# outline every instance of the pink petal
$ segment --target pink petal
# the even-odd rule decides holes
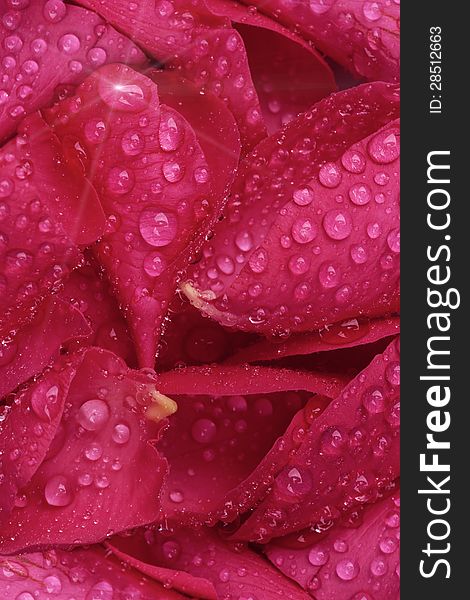
[[[48,112],[48,118],[61,138],[68,141],[70,153],[82,161],[86,172],[99,194],[108,219],[109,229],[94,251],[105,269],[128,320],[141,366],[153,367],[162,318],[176,286],[175,277],[187,260],[188,255],[197,248],[216,216],[208,200],[212,174],[192,129],[179,113],[159,103],[157,88],[148,78],[122,65],[105,66],[92,75],[78,88],[76,97],[67,100]]]
[[[54,196],[66,207],[72,206],[75,198],[79,200],[81,192],[76,196],[78,184],[68,166],[62,161],[58,163],[56,159],[56,145],[50,146],[51,138],[46,128],[36,130],[31,138],[27,133],[13,140],[0,149],[0,334],[5,335],[32,317],[30,312],[41,299],[59,286],[61,282],[80,261],[81,254],[69,235],[69,223],[62,223],[62,217],[58,222]],[[35,116],[24,125],[28,132],[28,123],[39,123],[39,117]],[[80,239],[79,231],[75,237]]]
[[[128,0],[109,0],[105,4],[98,0],[80,0],[81,4],[94,10],[119,29],[123,31],[152,56],[168,68],[176,70],[184,77],[192,81],[200,91],[212,91],[226,103],[236,119],[245,153],[265,136],[266,132],[257,95],[251,79],[250,70],[243,42],[238,32],[231,28],[228,19],[214,15],[201,0],[188,4],[187,0],[177,0],[170,3],[162,2],[155,4],[154,0],[141,0],[130,17]]]
[[[359,77],[365,77],[370,80],[398,81],[400,49],[399,43],[400,29],[400,10],[399,1],[388,2],[384,0],[370,1],[345,0],[340,2],[333,0],[292,0],[288,3],[284,0],[242,0],[247,4],[259,7],[260,11],[273,16],[288,27],[297,31],[307,39],[312,40],[319,49]]]
[[[270,133],[274,132],[301,112],[305,111],[315,102],[337,90],[335,80],[331,69],[321,56],[304,40],[268,17],[232,0],[205,0],[214,14],[229,17],[242,37],[247,52],[251,75],[260,101],[264,119]]]
[[[281,595],[288,600],[308,600],[309,596],[257,554],[242,544],[235,544],[223,541],[215,530],[201,529],[197,531],[178,530],[158,534],[151,531],[140,532],[131,538],[114,538],[111,547],[117,556],[142,572],[169,584],[182,591],[182,584],[198,598],[212,600],[223,598],[277,600]],[[181,571],[194,576],[192,580],[187,576],[181,578]],[[169,577],[167,570],[174,572],[174,577]]]
[[[287,576],[295,580],[318,600],[349,600],[353,598],[373,598],[377,600],[390,600],[399,598],[399,556],[400,522],[399,507],[400,497],[398,492],[366,509],[354,526],[341,526],[331,529],[322,540],[314,544],[305,543],[298,549],[286,547],[281,540],[275,540],[267,546],[265,551],[270,560]]]
[[[22,490],[31,480],[39,468],[47,453],[61,421],[65,400],[72,380],[76,372],[76,361],[71,361],[67,358],[63,358],[60,363],[46,373],[23,392],[19,394],[11,407],[2,407],[3,412],[0,431],[0,437],[2,478],[0,478],[0,523],[5,524],[13,508],[23,506],[25,499]]]
[[[224,362],[227,364],[239,364],[270,361],[291,356],[310,355],[315,353],[328,352],[328,356],[334,350],[353,348],[372,343],[385,337],[397,335],[400,329],[400,322],[398,316],[385,319],[361,320],[351,319],[332,325],[328,325],[317,331],[294,334],[285,341],[278,343],[273,343],[268,340],[263,339],[247,347],[241,349]]]
[[[332,95],[292,122],[280,133],[264,140],[241,165],[223,221],[218,226],[201,260],[188,271],[188,281],[180,286],[190,300],[205,313],[224,325],[271,335],[285,336],[291,332],[318,329],[327,324],[361,315],[371,317],[393,312],[397,306],[399,262],[399,230],[398,173],[399,135],[398,124],[393,120],[399,109],[395,86],[375,82]]]
[[[109,283],[100,271],[95,259],[87,251],[85,264],[71,274],[58,294],[61,299],[70,304],[85,317],[91,329],[86,339],[81,339],[78,345],[94,345],[110,351],[124,359],[129,367],[135,367],[137,363],[134,346],[124,318],[120,311],[116,300],[111,292]]]
[[[235,535],[236,539],[265,540],[313,525],[321,527],[338,519],[341,513],[375,501],[379,494],[387,489],[399,474],[399,358],[398,341],[393,341],[383,354],[376,356],[370,365],[348,384],[340,396],[314,421],[300,447],[283,471],[277,477],[271,492],[242,525]]]
[[[179,593],[166,589],[160,584],[151,580],[125,565],[112,556],[108,556],[103,548],[96,546],[86,549],[78,549],[68,552],[59,549],[18,555],[0,559],[0,600],[29,600],[42,597],[63,599],[106,600],[117,597],[128,600],[176,600],[184,599]]]
[[[315,392],[333,391],[334,379],[316,378],[297,372],[277,371],[273,369],[226,369],[219,367],[206,368],[180,369],[172,374],[160,374],[158,382],[159,390],[172,396],[178,402],[178,412],[170,418],[170,427],[162,436],[158,447],[169,461],[170,469],[162,494],[162,519],[178,522],[214,523],[218,519],[229,522],[252,506],[262,497],[273,478],[288,461],[293,438],[300,444],[301,438],[297,431],[308,429],[304,419],[317,417],[329,401],[323,397],[315,396]],[[252,380],[254,376],[263,387],[257,394]],[[236,388],[233,392],[224,385],[225,380],[234,382]],[[280,391],[273,391],[273,382]]]
[[[49,364],[56,359],[62,346],[72,339],[82,339],[90,334],[90,328],[84,316],[74,307],[55,297],[51,297],[42,303],[31,321],[20,329],[16,336],[7,341],[2,341],[0,347],[0,398],[11,392],[31,377],[40,373]]]
[[[0,31],[0,44],[4,49],[2,66],[5,76],[0,85],[0,143],[8,138],[14,131],[23,116],[51,103],[58,88],[79,83],[99,65],[120,61],[135,65],[143,65],[146,57],[135,45],[115,30],[96,14],[78,7],[66,4],[60,0],[36,0],[32,2],[13,3],[2,8],[2,18],[3,26]]]
[[[2,553],[13,553],[25,548],[38,547],[54,544],[89,544],[103,539],[110,534],[154,521],[159,513],[158,495],[166,472],[166,462],[150,443],[159,437],[164,420],[155,423],[142,417],[146,410],[158,411],[159,401],[153,378],[142,373],[130,371],[120,358],[100,349],[91,349],[78,357],[81,361],[66,398],[66,409],[59,429],[45,459],[36,471],[30,483],[19,490],[25,500],[16,507],[1,528],[0,543]],[[28,410],[24,403],[14,403],[10,418],[18,411]]]

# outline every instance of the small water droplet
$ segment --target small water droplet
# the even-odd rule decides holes
[[[145,144],[144,138],[138,131],[130,130],[123,135],[121,142],[121,147],[124,153],[128,156],[134,156],[138,155],[143,151]]]
[[[112,437],[113,441],[118,444],[122,445],[128,442],[130,437],[130,429],[126,424],[120,423],[113,428]]]
[[[341,209],[333,209],[326,213],[323,220],[323,226],[325,231],[329,237],[335,240],[342,240],[347,238],[351,234],[353,225],[351,215],[347,210]]]
[[[359,567],[357,563],[349,559],[345,559],[338,562],[336,566],[336,573],[340,579],[345,581],[349,581],[357,577],[359,573]]]
[[[362,402],[367,411],[372,414],[376,414],[385,411],[385,399],[383,391],[380,387],[371,387],[363,393],[362,398]]]
[[[396,128],[390,128],[380,132],[369,141],[368,150],[370,155],[373,160],[380,164],[387,164],[392,162],[400,156],[400,131]]]
[[[50,506],[62,507],[70,504],[73,498],[73,497],[70,485],[66,477],[62,475],[57,475],[50,478],[46,484],[44,492],[45,498],[47,502]]]
[[[199,443],[204,444],[210,443],[214,438],[217,432],[217,428],[214,422],[206,418],[202,418],[197,420],[193,425],[191,429],[191,433],[194,440]]]
[[[319,180],[322,185],[328,188],[335,188],[341,183],[342,177],[341,171],[339,167],[334,163],[329,162],[322,166],[319,172]]]
[[[336,266],[331,263],[323,263],[320,267],[318,275],[321,285],[325,288],[332,288],[337,286],[340,282],[340,271]]]
[[[293,223],[291,231],[293,239],[297,242],[301,244],[305,244],[311,242],[317,236],[318,232],[318,228],[312,220],[308,218],[299,218]]]
[[[139,229],[142,236],[145,241],[152,246],[157,247],[161,247],[169,245],[173,240],[177,231],[177,220],[175,214],[168,211],[164,212],[160,209],[156,207],[151,207],[141,212],[139,223]]]
[[[309,204],[313,201],[314,195],[313,191],[311,187],[307,185],[294,191],[293,195],[293,199],[296,204],[300,206],[305,206]]]
[[[144,261],[144,269],[147,274],[151,277],[158,277],[163,273],[166,268],[166,261],[164,257],[160,253],[156,252],[150,252],[145,256]]]
[[[367,204],[371,201],[372,197],[372,192],[369,186],[366,184],[359,183],[352,186],[349,190],[349,196],[351,200],[355,205],[362,206]]]

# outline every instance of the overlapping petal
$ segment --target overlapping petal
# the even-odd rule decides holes
[[[0,539],[0,552],[6,554],[26,549],[54,545],[88,544],[101,540],[112,533],[154,521],[159,513],[158,497],[166,470],[166,461],[156,450],[152,442],[157,440],[165,423],[164,416],[175,409],[174,403],[161,397],[156,391],[154,379],[149,375],[129,370],[121,359],[106,351],[93,348],[68,359],[45,375],[14,402],[5,421],[2,443],[7,445],[3,454],[7,473],[11,473],[4,484],[18,493],[21,499],[16,501],[12,513],[3,515]],[[29,428],[28,435],[22,436],[25,422]],[[69,390],[60,383],[64,378],[70,385]]]
[[[242,162],[223,221],[219,223],[200,260],[188,273],[188,281],[180,286],[195,306],[222,324],[244,330],[284,336],[293,331],[311,330],[361,315],[371,317],[393,312],[397,306],[399,263],[399,209],[398,164],[399,155],[398,96],[395,86],[375,82],[332,95],[292,122],[279,133],[266,139]]]
[[[346,386],[344,390],[311,425],[300,447],[283,470],[277,477],[268,496],[254,511],[235,534],[235,539],[263,541],[311,526],[321,529],[330,526],[345,512],[374,501],[391,486],[399,474],[399,392],[400,374],[398,341],[394,340],[382,354],[375,357],[371,364]]]

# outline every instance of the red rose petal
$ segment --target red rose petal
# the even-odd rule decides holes
[[[266,124],[270,133],[274,132],[301,112],[309,108],[317,101],[337,90],[335,80],[331,69],[322,57],[304,40],[264,15],[231,0],[205,0],[213,13],[231,18],[242,38],[247,52],[251,75],[257,91]]]
[[[37,0],[33,2],[13,3],[2,7],[2,26],[0,30],[0,44],[3,49],[3,67],[5,75],[0,86],[0,143],[12,134],[23,116],[51,103],[58,86],[80,83],[89,73],[102,64],[122,61],[132,65],[143,65],[146,57],[135,45],[115,30],[96,14],[78,7],[66,4],[60,0]]]
[[[26,548],[57,544],[89,544],[103,539],[112,533],[154,521],[159,513],[158,496],[166,470],[166,462],[150,443],[158,438],[165,421],[160,420],[157,424],[143,418],[143,414],[158,398],[152,378],[138,372],[129,371],[122,360],[103,350],[91,349],[84,354],[66,399],[66,409],[59,429],[44,461],[36,471],[30,483],[19,491],[25,497],[22,505],[16,507],[1,528],[0,543],[2,553],[11,553]],[[22,409],[14,405],[13,411]]]
[[[158,534],[151,531],[141,532],[130,538],[113,538],[111,549],[116,552],[117,556],[142,572],[156,578],[181,590],[181,584],[186,584],[185,589],[193,589],[197,598],[211,600],[222,598],[276,600],[281,596],[289,600],[308,600],[309,596],[260,556],[242,544],[235,544],[223,541],[215,530],[202,529],[197,531],[177,530],[168,533]],[[163,568],[173,571],[176,575],[171,579]],[[181,578],[182,571],[194,576],[191,582],[190,577]]]
[[[377,356],[367,368],[359,374],[313,423],[300,447],[283,471],[277,477],[271,492],[242,525],[235,535],[235,539],[266,540],[312,525],[335,522],[343,512],[376,500],[379,493],[391,485],[399,473],[399,356],[397,340],[393,341],[383,354]]]
[[[399,541],[400,537],[399,492],[366,509],[359,523],[354,527],[335,527],[320,541],[312,545],[305,543],[301,549],[287,548],[275,540],[267,546],[265,551],[270,560],[287,576],[298,582],[303,588],[312,593],[317,600],[340,600],[361,599],[390,600],[399,598]]]
[[[51,297],[43,302],[39,307],[31,322],[20,329],[17,335],[7,341],[0,342],[0,398],[11,392],[34,375],[38,374],[57,357],[62,346],[71,339],[84,338],[90,334],[90,328],[85,318],[77,309],[55,297]]]
[[[324,397],[312,397],[312,393],[325,387],[320,380],[317,386],[308,380],[302,385],[299,381],[299,373],[292,372],[292,383],[287,379],[279,392],[253,394],[253,386],[237,387],[237,394],[226,393],[220,385],[218,393],[206,393],[206,389],[213,386],[200,381],[195,385],[195,369],[187,369],[182,376],[175,375],[176,382],[166,383],[164,374],[158,381],[159,389],[164,393],[186,384],[186,393],[172,396],[178,404],[178,412],[170,418],[170,427],[162,436],[158,447],[169,461],[170,469],[162,494],[162,518],[180,522],[213,523],[218,519],[229,522],[256,503],[275,476],[288,460],[293,437],[301,437],[300,431],[307,415],[313,418],[321,412],[328,402]],[[259,380],[288,378],[287,372],[257,370]],[[224,375],[238,379],[236,370],[230,373],[220,369],[213,369],[211,380]],[[206,369],[201,369],[204,375],[208,379]],[[296,413],[295,424],[290,424]]]
[[[335,0],[293,0],[289,2],[282,0],[243,0],[246,4],[257,6],[261,12],[272,15],[287,26],[295,30],[308,39],[313,41],[319,49],[359,77],[365,77],[370,80],[399,81],[399,58],[400,54],[399,39],[399,28],[400,8],[398,0],[391,2],[380,0],[372,2],[367,1],[347,0],[339,2]]]
[[[128,320],[141,366],[153,367],[162,317],[176,286],[175,279],[179,269],[183,268],[188,256],[202,241],[206,231],[216,216],[209,202],[211,172],[192,129],[179,113],[159,103],[156,85],[148,78],[122,65],[105,66],[88,78],[77,90],[78,95],[48,111],[47,117],[60,137],[68,141],[70,152],[76,152],[77,143],[81,151],[75,156],[83,161],[86,172],[99,194],[108,219],[109,229],[94,251],[105,268]]]
[[[110,351],[124,359],[129,367],[135,367],[137,363],[134,346],[126,323],[115,298],[111,293],[110,286],[92,255],[85,253],[87,262],[71,274],[58,294],[60,298],[69,303],[77,310],[81,312],[91,327],[91,331],[85,340],[80,339],[80,345],[94,345]]]
[[[302,333],[293,335],[286,340],[279,343],[273,343],[268,340],[261,340],[249,346],[243,348],[226,360],[224,364],[239,364],[270,361],[284,357],[306,355],[349,348],[356,348],[399,333],[400,321],[398,317],[392,317],[387,319],[381,319],[365,320],[351,319],[338,323],[327,325],[318,331]]]
[[[22,506],[25,499],[21,491],[30,481],[39,468],[47,453],[60,423],[66,397],[72,380],[75,374],[76,361],[72,362],[64,358],[58,366],[45,374],[17,397],[12,407],[2,407],[3,413],[0,428],[0,449],[2,476],[0,480],[0,523],[5,524],[11,511],[15,505]]]
[[[109,600],[117,595],[124,600],[182,600],[184,597],[174,591],[165,589],[162,585],[143,576],[106,553],[103,548],[97,546],[86,549],[78,549],[68,552],[61,550],[52,550],[19,555],[0,559],[0,600],[29,600],[42,597],[64,599]]]
[[[357,87],[331,96],[291,123],[279,134],[263,141],[241,165],[223,221],[217,227],[206,255],[188,271],[188,282],[180,286],[193,304],[222,324],[248,331],[256,331],[271,335],[284,335],[294,331],[318,329],[326,324],[358,316],[381,316],[396,309],[398,289],[399,253],[398,161],[399,151],[399,131],[396,123],[389,123],[397,115],[398,99],[394,85],[376,83]]]
[[[56,211],[51,200],[51,193],[67,206],[73,198],[75,187],[74,176],[65,164],[58,164],[53,149],[48,144],[50,137],[39,130],[33,144],[34,151],[31,155],[25,151],[30,140],[28,136],[20,136],[6,144],[0,151],[0,335],[6,335],[31,318],[30,310],[45,296],[58,287],[67,274],[80,263],[81,254],[68,235],[68,227],[55,219]]]
[[[228,19],[214,15],[201,0],[190,4],[185,0],[155,2],[151,0],[144,0],[137,4],[130,19],[128,0],[110,0],[104,4],[98,0],[80,0],[81,4],[94,10],[119,29],[123,31],[151,55],[168,68],[176,70],[184,77],[192,81],[200,91],[211,91],[225,101],[236,119],[245,152],[249,150],[265,136],[266,132],[257,95],[251,79],[250,70],[243,42],[238,32],[231,28]]]

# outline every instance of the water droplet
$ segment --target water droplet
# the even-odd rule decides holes
[[[308,558],[309,562],[314,566],[321,566],[327,563],[329,559],[329,553],[327,550],[312,548],[309,553]]]
[[[50,594],[59,594],[62,590],[62,584],[59,578],[55,575],[51,575],[44,578],[43,583],[46,592]]]
[[[313,201],[314,195],[312,188],[307,185],[294,191],[293,195],[293,199],[296,204],[300,206],[305,206],[309,204]]]
[[[362,10],[364,15],[368,20],[373,22],[379,20],[382,15],[382,10],[380,4],[377,2],[364,2]]]
[[[369,186],[361,183],[353,185],[349,190],[349,196],[352,202],[357,205],[362,206],[367,204],[371,201],[372,197],[372,192]]]
[[[304,274],[309,270],[310,264],[309,259],[301,255],[293,255],[289,260],[288,265],[291,272],[295,275],[300,275]]]
[[[328,188],[335,188],[341,183],[342,177],[341,171],[339,167],[334,163],[329,162],[322,166],[319,172],[319,180],[322,185]]]
[[[175,214],[168,211],[164,212],[156,207],[151,207],[141,212],[139,223],[139,230],[144,240],[150,245],[156,247],[161,247],[169,245],[173,240],[177,231],[177,220]]]
[[[137,131],[130,130],[123,135],[121,142],[121,147],[124,153],[128,156],[135,156],[139,154],[143,151],[145,145],[145,141],[142,135]]]
[[[346,303],[350,300],[353,291],[351,287],[347,285],[345,285],[341,287],[335,292],[335,299],[337,303],[338,304],[342,305]]]
[[[270,417],[273,413],[273,407],[272,403],[270,399],[265,397],[260,397],[262,398],[257,398],[254,404],[254,409],[256,413],[260,416],[265,417]]]
[[[106,424],[109,419],[110,413],[108,405],[103,400],[97,399],[93,399],[82,404],[77,415],[77,420],[82,427],[88,431],[96,431],[102,428]]]
[[[375,173],[374,180],[377,185],[383,186],[387,185],[390,179],[389,175],[387,173],[383,172]]]
[[[114,167],[108,172],[107,185],[108,189],[112,194],[121,195],[129,193],[133,188],[135,184],[135,176],[131,170],[119,167]]]
[[[276,479],[276,485],[280,491],[298,499],[305,497],[312,489],[313,485],[312,477],[310,473],[307,469],[300,466],[296,467],[286,466],[279,474]]]
[[[99,94],[102,99],[111,109],[118,110],[125,112],[138,112],[144,109],[148,106],[148,99],[143,89],[139,85],[131,83],[116,83],[105,78],[100,78],[99,83]]]
[[[73,497],[69,482],[65,476],[61,475],[57,475],[50,478],[46,484],[44,492],[45,498],[48,504],[52,506],[61,507],[69,505],[72,501]]]
[[[120,423],[113,428],[112,437],[113,441],[118,444],[122,445],[128,442],[130,437],[130,429],[126,424]]]
[[[394,361],[387,365],[386,372],[386,378],[389,383],[394,386],[400,386],[400,363],[395,361]]]
[[[163,164],[162,169],[163,175],[167,181],[171,183],[175,183],[181,180],[183,176],[184,172],[180,164],[175,161],[168,161]]]
[[[28,592],[22,592],[16,596],[15,599],[16,600],[36,600],[33,595]]]
[[[380,577],[386,574],[387,570],[388,570],[386,562],[381,558],[377,558],[373,559],[370,565],[370,570],[373,575],[377,577]]]
[[[309,0],[310,9],[314,14],[319,15],[326,14],[324,13],[328,12],[336,0]]]
[[[66,54],[74,54],[80,50],[81,44],[79,38],[74,34],[65,34],[59,38],[57,45],[58,45],[58,49],[62,52]]]
[[[78,478],[78,482],[81,486],[86,487],[92,484],[92,476],[88,473],[81,473]]]
[[[214,422],[206,418],[202,418],[197,420],[193,425],[191,431],[193,439],[197,442],[202,444],[206,444],[211,442],[214,438],[217,432],[217,428]]]
[[[45,4],[43,8],[43,14],[46,20],[52,23],[57,23],[61,21],[65,17],[66,13],[66,6],[62,0],[48,0]]]
[[[31,50],[35,56],[42,56],[47,50],[47,43],[44,39],[40,38],[36,38],[31,42],[30,46]]]
[[[365,169],[366,163],[364,156],[359,151],[347,150],[341,159],[342,164],[346,170],[352,173],[358,174],[363,173]]]
[[[400,251],[400,232],[399,228],[393,228],[389,233],[387,237],[387,242],[389,247],[391,251],[395,253],[399,253]]]
[[[44,382],[37,385],[32,394],[31,399],[31,406],[35,414],[41,419],[45,421],[52,421],[60,409],[60,403],[58,402],[59,396],[59,389],[57,385],[50,386],[50,384]]]
[[[242,231],[237,234],[235,239],[235,243],[238,249],[244,252],[250,251],[253,246],[253,241],[250,233],[246,231]]]
[[[94,585],[88,592],[84,600],[113,600],[114,596],[114,589],[112,585],[108,582],[104,580],[101,580]]]
[[[320,445],[322,453],[331,456],[337,456],[341,454],[343,450],[346,440],[345,436],[339,428],[332,426],[325,430],[321,436]]]
[[[352,245],[350,251],[351,257],[356,264],[362,264],[366,262],[368,258],[367,252],[365,248],[363,246],[359,245]]]
[[[373,414],[382,413],[385,409],[385,400],[382,388],[376,387],[371,387],[363,393],[362,402],[367,411]]]
[[[349,559],[345,559],[338,562],[336,566],[336,573],[340,579],[345,581],[349,581],[355,578],[359,573],[359,567],[356,562]]]
[[[394,511],[390,511],[386,516],[385,520],[385,524],[390,528],[398,528],[400,525],[400,517],[399,513]]]
[[[379,545],[380,550],[385,554],[391,554],[395,552],[397,550],[398,546],[398,541],[396,537],[388,536],[386,536],[380,540]]]
[[[342,240],[347,238],[352,233],[352,219],[350,214],[348,211],[341,209],[333,209],[326,213],[323,220],[323,226],[325,231],[329,237],[335,240]]]
[[[226,275],[230,275],[234,273],[235,267],[233,260],[229,256],[225,255],[221,255],[216,258],[216,264],[220,271]]]
[[[368,150],[371,158],[380,164],[387,164],[392,162],[398,158],[400,154],[400,131],[396,128],[391,128],[380,132],[373,138],[369,141]]]
[[[332,288],[337,286],[340,282],[340,273],[339,269],[330,263],[323,263],[320,267],[318,276],[320,282],[323,287],[328,288]]]
[[[159,128],[159,140],[162,150],[169,152],[177,149],[181,144],[183,140],[184,132],[182,128],[178,126],[178,124],[174,117],[171,116],[166,119],[161,120]]]
[[[179,504],[179,503],[183,502],[184,498],[184,496],[182,492],[178,490],[174,490],[169,493],[170,500],[175,503]]]
[[[156,252],[150,252],[145,256],[144,261],[144,269],[147,274],[151,277],[158,277],[163,273],[166,268],[166,261],[160,253]]]
[[[99,67],[105,63],[107,59],[107,55],[106,50],[100,47],[96,47],[90,49],[87,53],[87,58],[90,63],[95,67]]]
[[[382,230],[380,225],[377,221],[373,223],[369,223],[367,226],[367,232],[368,236],[372,239],[376,239],[381,236]]]
[[[167,559],[171,560],[178,557],[181,551],[180,546],[178,542],[171,540],[167,540],[162,545],[162,550],[164,555]]]
[[[88,446],[84,449],[84,454],[87,459],[91,461],[96,461],[100,459],[102,455],[103,451],[103,450],[100,444],[96,443],[93,443]]]
[[[14,183],[12,179],[8,177],[7,177],[0,180],[0,198],[4,198],[9,197],[12,193],[14,189]]]
[[[200,166],[202,167],[197,167],[194,171],[194,178],[197,183],[201,184],[206,183],[209,179],[209,172],[207,167],[204,167]]]
[[[155,10],[159,16],[163,18],[168,17],[172,14],[173,14],[174,10],[173,4],[168,0],[163,0],[159,2],[155,5]]]
[[[311,242],[317,235],[318,231],[317,227],[314,222],[310,219],[306,218],[299,218],[293,223],[291,231],[293,239],[298,243],[303,244]]]
[[[107,134],[107,130],[105,122],[101,119],[93,119],[85,124],[84,130],[85,136],[88,141],[93,144],[98,144],[105,140]]]
[[[251,256],[250,255],[249,263],[251,270],[256,273],[262,273],[266,269],[268,262],[268,256],[267,252],[262,248],[258,248],[260,249],[255,250]]]

